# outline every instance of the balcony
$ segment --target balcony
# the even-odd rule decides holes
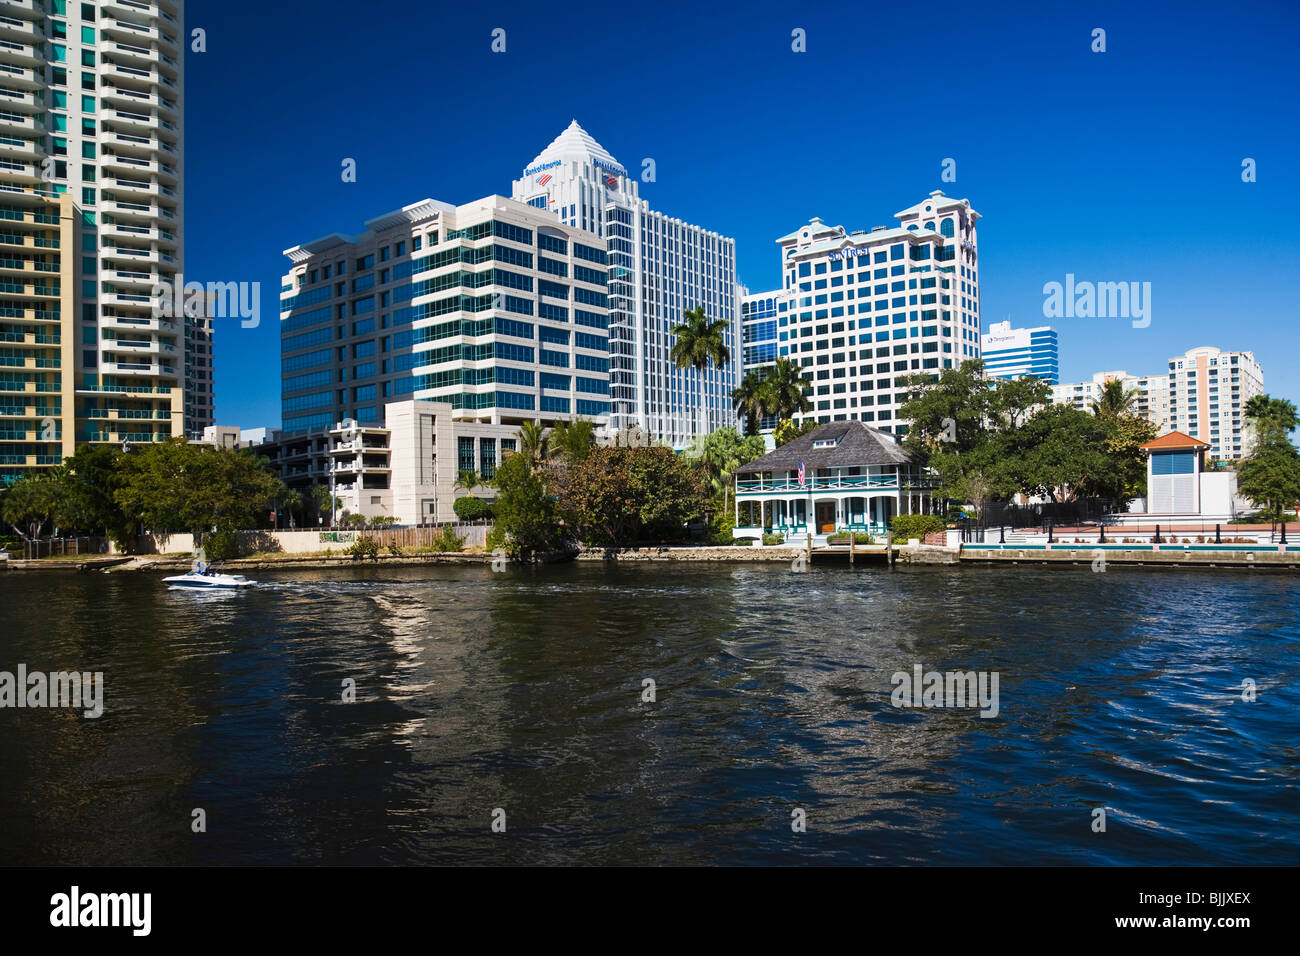
[[[43,153],[34,140],[21,137],[16,137],[6,133],[0,133],[0,160],[26,162],[33,163],[40,159]]]
[[[15,65],[23,65],[35,68],[44,66],[44,57],[43,44],[39,42],[26,42],[0,37],[0,56],[5,62]]]
[[[47,131],[45,125],[39,117],[10,110],[6,102],[0,100],[0,135],[7,135],[17,137],[34,134],[43,134]]]
[[[895,491],[907,487],[917,490],[933,489],[939,483],[933,478],[904,478],[901,486],[897,475],[859,475],[855,476],[839,476],[807,477],[802,487],[796,478],[783,477],[747,479],[737,479],[737,494],[777,493],[792,494],[809,494],[819,492],[832,492]]]
[[[149,309],[152,308],[152,300],[150,294],[140,293],[104,292],[99,296],[102,304],[114,305]]]
[[[16,42],[34,44],[42,42],[44,38],[43,33],[38,31],[36,23],[30,20],[20,19],[10,15],[0,15],[0,39]],[[14,3],[6,3],[6,12],[20,12],[13,9]]]

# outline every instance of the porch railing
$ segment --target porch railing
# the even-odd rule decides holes
[[[801,486],[796,478],[749,479],[737,480],[737,492],[742,494],[774,491],[781,492],[802,492],[824,490],[862,490],[879,489],[892,490],[909,487],[914,490],[928,490],[936,486],[934,479],[924,478],[900,481],[896,476],[869,476],[817,477],[811,476],[805,479],[805,484]]]

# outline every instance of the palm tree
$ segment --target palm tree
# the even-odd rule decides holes
[[[588,456],[595,442],[594,424],[587,420],[578,420],[570,423],[560,423],[553,428],[550,437],[550,449],[553,454],[557,454],[572,464],[582,461]]]
[[[1096,418],[1111,420],[1130,413],[1136,403],[1139,393],[1136,389],[1127,389],[1121,379],[1112,379],[1104,384],[1099,398],[1091,403],[1091,409]]]
[[[1273,398],[1266,394],[1259,394],[1248,400],[1244,410],[1244,417],[1254,426],[1257,441],[1263,442],[1267,438],[1282,438],[1294,431],[1300,422],[1295,405],[1287,399]]]
[[[529,464],[530,473],[534,470],[536,465],[547,456],[548,446],[548,439],[545,431],[537,421],[523,423],[518,430],[519,442],[517,453],[525,456]]]
[[[792,419],[795,413],[805,413],[812,409],[811,403],[805,395],[803,390],[811,384],[805,379],[802,367],[788,358],[780,357],[770,369],[765,381],[770,391],[770,411],[779,419]]]
[[[694,368],[699,374],[701,394],[699,407],[703,411],[703,372],[711,365],[720,369],[731,361],[731,355],[725,343],[724,334],[730,323],[726,320],[709,320],[703,305],[693,310],[684,310],[682,323],[672,327],[670,331],[677,338],[670,350],[670,358],[678,369]]]
[[[325,514],[329,513],[332,517],[339,504],[338,499],[331,495],[329,487],[320,483],[314,483],[308,490],[308,498],[312,503],[318,517],[318,525]]]
[[[295,514],[301,514],[305,507],[305,500],[303,495],[299,490],[286,488],[279,494],[279,501],[281,508],[287,512],[290,522],[290,527],[296,527]]]
[[[468,492],[484,482],[474,469],[463,469],[458,471],[456,480],[453,488],[461,488]]]
[[[772,413],[771,389],[762,368],[747,371],[738,387],[732,391],[731,397],[738,413],[746,419],[745,436],[755,436],[759,434],[760,419],[766,417]]]

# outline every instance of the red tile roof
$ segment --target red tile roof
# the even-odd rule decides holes
[[[1209,448],[1209,444],[1186,434],[1176,431],[1172,431],[1139,447],[1144,450],[1163,450]]]

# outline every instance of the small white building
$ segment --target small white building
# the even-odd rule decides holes
[[[1146,517],[1191,518],[1206,520],[1226,521],[1233,517],[1237,477],[1235,471],[1205,472],[1205,453],[1211,447],[1209,443],[1177,431],[1173,431],[1141,446],[1148,456],[1148,488]]]

